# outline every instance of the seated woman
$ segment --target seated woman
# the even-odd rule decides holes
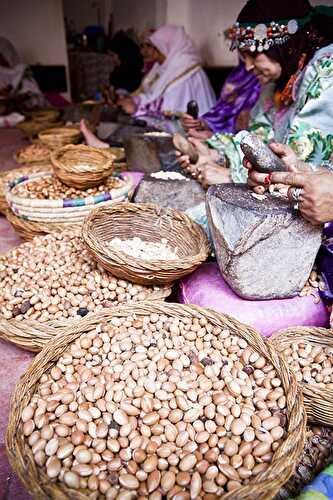
[[[252,111],[249,130],[258,134],[267,142],[274,140],[291,146],[303,160],[319,163],[329,160],[332,154],[333,94],[333,27],[332,8],[312,8],[308,0],[280,1],[273,4],[264,0],[249,0],[238,17],[237,23],[229,30],[233,48],[237,47],[248,71],[254,72],[262,86],[260,100]],[[239,145],[239,137],[225,134],[217,134],[207,141],[211,149],[198,141],[191,140],[199,149],[200,156],[197,164],[191,167],[187,157],[181,157],[181,163],[193,173],[206,185],[227,182],[246,182],[247,171],[242,164],[243,157]]]
[[[168,120],[164,113],[170,112],[174,113],[186,111],[188,102],[195,99],[198,103],[199,108],[203,113],[207,112],[215,102],[214,93],[200,62],[200,58],[192,42],[182,27],[174,26],[163,26],[156,31],[145,41],[145,61],[154,63],[153,67],[144,78],[140,87],[133,96],[120,96],[117,103],[126,113],[145,120],[149,126],[159,129],[173,132],[178,129],[173,120]],[[81,129],[88,144],[97,147],[109,147],[106,143],[101,142],[87,130],[85,126],[81,123]]]
[[[249,120],[250,111],[256,103],[259,97],[260,91],[260,85],[256,77],[252,72],[248,72],[245,67],[244,63],[241,59],[239,64],[230,74],[225,82],[219,99],[213,108],[208,112],[204,114],[197,120],[185,113],[182,118],[182,126],[187,131],[190,136],[200,139],[210,138],[215,133],[225,132],[230,133],[234,133],[239,130],[247,128]]]
[[[22,63],[16,50],[10,41],[3,37],[0,37],[0,91],[3,95],[7,95],[11,99],[17,101],[17,107],[28,109],[35,107],[46,105],[45,99],[40,90],[36,82],[30,73],[28,66]]]
[[[142,80],[143,62],[143,58],[140,52],[140,47],[123,31],[119,31],[114,36],[109,43],[108,50],[110,52],[115,68],[110,75],[110,85],[116,90],[120,89],[128,91],[130,93],[134,92],[139,86]]]
[[[140,88],[135,96],[119,100],[119,104],[128,113],[137,116],[161,116],[163,112],[185,112],[189,101],[195,99],[198,103],[200,110],[204,113],[210,109],[216,100],[211,86],[206,75],[201,66],[200,58],[191,40],[182,27],[167,25],[156,30],[146,41],[151,47],[150,62],[154,62],[153,67],[143,80]]]

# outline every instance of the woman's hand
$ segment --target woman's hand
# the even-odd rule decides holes
[[[276,172],[271,174],[271,183],[278,183],[290,186],[288,193],[289,198],[293,200],[292,196],[294,188],[300,188],[301,191],[298,202],[298,207],[302,216],[313,225],[319,225],[333,221],[333,174],[328,170],[323,168],[315,172]]]
[[[192,138],[188,138],[188,140],[195,148],[199,156],[198,160],[195,166],[198,167],[207,163],[216,163],[218,160],[218,155],[217,151],[210,148],[200,140]],[[190,160],[188,155],[182,155],[180,152],[176,151],[176,155],[178,159],[179,164],[186,170],[187,168],[191,166]]]
[[[294,172],[303,171],[310,172],[312,171],[310,167],[298,159],[294,151],[288,146],[283,144],[276,143],[272,143],[268,145],[274,153],[281,158],[283,162],[287,167],[289,171]],[[248,184],[252,187],[256,188],[260,186],[267,187],[272,181],[271,176],[256,171],[254,166],[244,157],[243,163],[244,167],[249,170],[248,179]]]
[[[126,113],[130,115],[132,115],[136,110],[136,106],[134,100],[130,97],[125,97],[121,96],[120,98],[119,96],[117,103],[122,110]]]
[[[183,113],[181,119],[181,123],[183,127],[185,130],[194,129],[200,129],[205,128],[204,126],[204,122],[203,122],[199,119],[195,119],[190,115],[186,113]]]

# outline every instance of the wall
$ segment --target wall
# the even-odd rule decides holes
[[[183,25],[201,52],[204,62],[210,66],[229,66],[235,64],[237,60],[237,54],[229,52],[228,43],[224,41],[223,32],[227,27],[234,23],[240,10],[245,4],[247,0],[146,0],[113,0],[115,29],[133,26],[141,30],[147,23],[157,27],[165,23]],[[333,0],[310,0],[313,5],[325,4],[333,6]]]
[[[14,45],[22,58],[23,62],[28,64],[63,65],[68,69],[68,63],[65,38],[63,17],[62,0],[10,0],[1,2],[0,27],[0,34],[10,40]]]
[[[82,32],[87,25],[97,25],[102,24],[107,32],[110,11],[112,6],[112,0],[63,0],[63,4],[64,16],[69,20],[73,20],[75,28],[78,32]]]

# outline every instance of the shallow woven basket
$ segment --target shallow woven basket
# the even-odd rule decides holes
[[[22,131],[24,133],[30,138],[32,138],[36,136],[42,131],[51,127],[60,127],[64,124],[63,123],[62,121],[50,123],[51,122],[41,121],[30,120],[26,120],[16,125],[16,127]]]
[[[60,114],[61,113],[57,110],[53,109],[40,109],[42,110],[33,111],[31,114],[32,119],[37,122],[54,122],[59,118]]]
[[[38,137],[42,143],[51,148],[55,149],[63,146],[69,144],[75,144],[79,142],[81,138],[81,133],[78,127],[70,126],[65,126],[61,127],[54,127],[44,130],[38,134]]]
[[[95,148],[84,145],[67,145],[51,153],[51,162],[56,176],[65,184],[71,187],[82,189],[90,188],[102,183],[106,178],[113,174],[114,164],[113,158],[110,154],[107,149]]]
[[[315,385],[305,384],[307,383],[300,383],[304,398],[304,402],[309,420],[315,423],[327,426],[333,426],[333,391],[328,389],[322,389]],[[315,346],[320,345],[326,347],[333,347],[333,331],[328,329],[311,327],[291,327],[291,328],[277,332],[268,341],[281,353],[295,341],[305,341]]]
[[[21,176],[29,175],[29,174],[42,171],[50,167],[43,164],[33,165],[29,165],[26,166],[0,172],[0,213],[6,215],[9,208],[9,206],[6,200],[6,196],[5,192],[7,183]]]
[[[35,222],[52,223],[81,223],[91,210],[97,206],[110,206],[122,202],[131,197],[133,190],[133,181],[130,176],[121,178],[121,186],[103,194],[92,195],[85,198],[61,199],[52,200],[44,199],[36,199],[26,198],[13,194],[12,189],[19,184],[23,184],[36,179],[54,175],[49,171],[44,171],[20,177],[11,182],[6,185],[6,199],[9,206],[16,216]]]
[[[20,149],[14,153],[13,157],[16,162],[20,164],[29,166],[30,165],[35,165],[37,166],[43,164],[45,165],[46,162],[50,163],[50,159],[51,151],[50,149],[43,145],[45,152],[43,150],[43,154],[39,156],[38,160],[36,160],[32,153],[30,156],[24,155],[25,150],[27,150],[30,146],[26,146]]]
[[[200,226],[183,213],[172,209],[165,209],[156,205],[148,204],[141,204],[123,203],[111,208],[105,207],[91,212],[84,222],[82,233],[85,243],[96,260],[106,269],[112,272],[116,276],[141,284],[157,284],[170,283],[194,271],[200,264],[206,260],[209,253],[209,244],[205,233]],[[110,248],[107,243],[114,238],[127,239],[139,235],[141,239],[150,242],[160,242],[162,238],[167,238],[169,247],[177,248],[179,259],[147,261],[130,256],[123,252]]]
[[[28,221],[17,216],[8,208],[5,213],[7,219],[21,238],[27,241],[31,241],[35,236],[40,236],[51,233],[56,232],[60,232],[66,229],[79,229],[82,225],[82,223],[48,223]]]
[[[258,475],[252,483],[224,495],[223,499],[234,500],[272,499],[292,474],[294,467],[302,452],[305,438],[306,418],[301,392],[295,380],[294,375],[290,373],[283,357],[279,356],[275,349],[264,341],[260,335],[253,329],[228,316],[192,306],[185,306],[176,304],[152,303],[142,303],[137,305],[116,307],[110,311],[81,320],[75,326],[64,331],[54,339],[48,343],[41,353],[36,357],[26,373],[22,377],[17,385],[11,401],[11,408],[6,438],[7,453],[12,467],[18,475],[26,488],[35,498],[44,498],[49,497],[55,499],[65,498],[80,499],[88,498],[87,492],[70,490],[63,484],[51,481],[42,470],[38,468],[34,462],[30,447],[26,443],[22,431],[21,417],[23,408],[28,404],[38,385],[38,381],[43,373],[49,371],[69,345],[79,337],[82,333],[93,330],[99,323],[109,321],[113,317],[126,317],[130,315],[142,316],[156,313],[178,318],[190,317],[205,318],[214,325],[230,330],[231,334],[239,336],[244,339],[273,365],[281,382],[287,397],[287,436],[285,440],[275,452],[271,464],[265,471]]]

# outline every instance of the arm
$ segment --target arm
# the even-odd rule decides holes
[[[321,56],[316,59],[313,63],[309,63],[300,86],[296,103],[296,110],[290,124],[290,131],[286,141],[292,148],[300,159],[314,165],[322,165],[331,160],[332,153],[333,127],[333,111],[332,107],[333,97],[333,49],[325,48],[321,51]]]

